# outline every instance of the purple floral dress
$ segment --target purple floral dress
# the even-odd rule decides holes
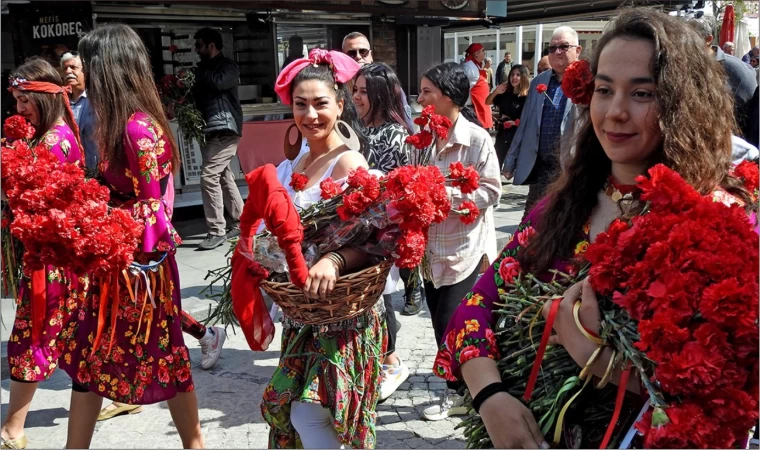
[[[12,378],[21,381],[37,382],[48,379],[55,369],[60,353],[57,343],[59,333],[78,303],[84,301],[88,285],[87,277],[78,277],[69,271],[52,266],[48,266],[36,272],[31,275],[44,280],[44,322],[38,335],[33,328],[32,278],[24,277],[20,281],[14,325],[8,344],[8,359]],[[57,156],[61,163],[79,164],[81,157],[81,151],[73,132],[65,122],[59,120],[51,129],[42,136],[39,144]]]
[[[162,261],[151,269],[135,273],[128,270],[92,281],[92,300],[83,305],[74,313],[62,332],[59,346],[63,352],[60,363],[73,381],[104,397],[128,404],[151,404],[173,398],[177,392],[188,392],[194,390],[187,348],[184,343],[181,327],[181,303],[179,277],[174,250],[182,242],[170,222],[161,186],[172,176],[171,149],[164,139],[164,132],[156,121],[145,113],[137,112],[128,121],[124,136],[124,150],[126,154],[126,167],[101,167],[102,174],[112,189],[112,200],[119,199],[117,206],[131,211],[136,220],[146,225],[141,246],[136,253],[135,262],[145,265],[151,261]]]
[[[445,338],[439,350],[434,363],[433,372],[438,376],[450,381],[461,380],[460,366],[469,360],[478,357],[487,357],[498,361],[501,357],[494,332],[496,317],[493,312],[505,287],[505,280],[513,280],[521,271],[516,257],[518,252],[536,233],[534,227],[546,202],[540,202],[525,218],[493,264],[476,283],[470,293],[466,295],[456,310],[444,334]],[[589,245],[589,230],[586,224],[575,246],[573,258],[568,260],[555,258],[551,268],[568,274],[577,273],[579,262]],[[539,280],[547,281],[554,278],[550,270],[538,275]]]

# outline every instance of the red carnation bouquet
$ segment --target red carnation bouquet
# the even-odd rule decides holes
[[[86,180],[84,171],[76,164],[61,164],[57,157],[42,146],[33,147],[26,137],[32,135],[20,125],[22,120],[15,116],[6,120],[4,129],[8,137],[17,139],[11,142],[4,140],[2,144],[2,187],[12,214],[4,218],[3,223],[23,246],[24,271],[28,273],[48,265],[69,269],[79,274],[95,274],[124,269],[131,263],[142,232],[142,225],[135,221],[127,211],[108,208],[109,190],[92,179]],[[12,251],[4,247],[2,254],[6,257]]]
[[[758,235],[752,229],[744,209],[738,206],[729,207],[708,197],[701,196],[675,172],[660,165],[650,169],[649,177],[639,177],[637,181],[648,207],[647,212],[628,221],[618,220],[589,247],[585,255],[591,266],[589,274],[592,287],[599,294],[602,313],[602,337],[623,355],[622,361],[634,367],[649,395],[651,408],[635,426],[644,436],[644,446],[651,448],[733,448],[745,437],[758,418],[758,265],[760,261]]]
[[[192,94],[192,88],[195,83],[195,75],[193,71],[186,71],[182,70],[178,75],[168,74],[162,77],[159,87],[159,92],[164,109],[169,119],[176,119],[185,142],[189,144],[192,140],[196,140],[200,145],[205,145],[205,135],[202,130],[205,125],[202,115],[196,106]]]
[[[643,214],[616,220],[586,250],[575,253],[589,262],[571,275],[554,271],[553,279],[547,282],[522,272],[516,259],[508,256],[496,270],[506,283],[497,315],[496,342],[504,356],[499,363],[503,379],[513,396],[523,399],[534,414],[543,433],[557,445],[588,447],[629,446],[636,432],[641,433],[644,448],[737,448],[758,420],[758,290],[759,240],[743,207],[714,201],[713,196],[702,196],[676,173],[660,164],[637,179]],[[541,313],[546,300],[558,300],[569,286],[587,276],[598,297],[601,322],[598,337],[614,351],[612,365],[623,370],[618,387],[603,380],[591,382],[562,346],[547,346],[555,312],[553,307],[545,320]],[[486,447],[490,444],[479,417],[473,415],[463,426],[473,448]],[[626,390],[630,377],[639,377],[645,409]],[[597,330],[584,330],[593,337]],[[581,433],[569,431],[580,426]]]

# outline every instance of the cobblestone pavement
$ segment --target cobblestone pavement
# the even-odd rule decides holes
[[[241,333],[233,334],[232,327],[219,363],[211,371],[200,370],[200,349],[196,341],[186,336],[193,366],[193,376],[199,401],[200,418],[206,445],[210,448],[266,448],[268,428],[261,417],[259,405],[263,390],[277,364],[279,355],[279,333],[267,352],[250,352]],[[435,350],[435,341],[428,310],[424,307],[419,315],[410,317],[397,315],[401,328],[398,335],[397,352],[411,370],[410,377],[389,400],[378,406],[377,448],[464,448],[461,430],[455,430],[460,418],[451,418],[437,422],[421,421],[420,411],[436,402],[446,383],[431,373]],[[144,407],[143,413],[115,418],[97,425],[91,448],[179,448],[181,445],[165,402]],[[70,395],[70,378],[61,371],[56,371],[50,380],[40,384],[29,413],[26,430],[30,448],[61,448],[65,445]],[[196,253],[195,248],[205,234],[202,220],[196,219],[176,224],[186,243],[178,251],[184,309],[199,317],[205,316],[211,302],[198,295],[206,283],[203,278],[208,269],[222,266],[225,261],[225,248]],[[501,246],[515,229],[520,219],[527,188],[506,185],[501,204],[495,211],[497,235]],[[4,299],[0,303],[2,349],[4,353],[13,320],[14,308],[12,300]],[[1,412],[5,416],[8,406],[9,375],[6,359],[2,357]],[[401,295],[395,295],[395,310],[399,312],[404,304]]]

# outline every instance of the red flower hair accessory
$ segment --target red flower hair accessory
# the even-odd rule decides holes
[[[575,104],[589,105],[594,91],[594,76],[591,71],[588,60],[579,60],[570,64],[566,70],[561,84],[564,94]]]

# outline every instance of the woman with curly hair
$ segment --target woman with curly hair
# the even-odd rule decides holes
[[[565,272],[576,269],[585,248],[621,214],[615,193],[623,189],[631,189],[635,179],[658,162],[676,171],[700,193],[729,201],[747,200],[746,193],[729,173],[731,166],[731,136],[735,128],[732,99],[723,90],[722,72],[718,64],[701,50],[702,42],[680,19],[649,9],[641,8],[623,11],[611,24],[595,47],[590,69],[595,77],[593,95],[588,107],[579,108],[581,123],[574,140],[575,153],[567,169],[551,187],[548,194],[525,219],[494,265],[487,271],[460,305],[450,323],[436,359],[434,371],[446,380],[464,380],[473,398],[489,385],[501,383],[501,376],[496,362],[502,357],[495,343],[493,310],[505,283],[499,272],[513,268],[541,279],[551,278],[550,268]],[[498,448],[549,448],[532,412],[518,399],[501,390],[488,389],[490,396],[481,397],[480,413],[493,445]],[[583,368],[596,347],[575,325],[571,309],[575,299],[584,298],[579,320],[590,330],[598,330],[599,318],[593,292],[585,281],[567,289],[554,324],[556,342],[563,345],[575,362]],[[592,373],[601,377],[610,362],[611,350],[607,348],[592,367]],[[619,383],[621,367],[614,367],[612,382]],[[630,382],[627,388],[637,391],[639,387]],[[594,443],[584,441],[582,447],[592,447]],[[717,114],[722,121],[709,120]]]

